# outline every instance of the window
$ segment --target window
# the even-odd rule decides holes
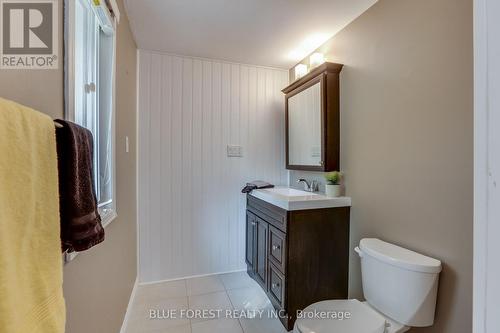
[[[106,4],[97,0],[67,0],[65,4],[66,8],[65,33],[66,55],[65,61],[66,117],[70,120],[90,130],[94,138],[94,180],[99,209],[104,225],[108,224],[116,215],[114,195],[115,191],[114,182],[115,159],[114,150],[114,78],[115,56],[115,26],[113,17]]]

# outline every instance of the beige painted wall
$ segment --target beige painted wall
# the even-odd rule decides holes
[[[106,229],[106,238],[105,242],[81,254],[64,267],[64,291],[67,308],[67,333],[113,333],[119,331],[136,276],[136,111],[136,45],[131,33],[122,0],[119,1],[121,16],[117,37],[116,117],[117,207],[118,217]],[[63,116],[63,68],[61,62],[58,70],[0,70],[0,96],[28,105],[55,118]],[[63,44],[62,26],[63,0],[59,6],[61,12],[59,42],[61,56]],[[125,154],[125,136],[129,136],[130,152]]]
[[[342,143],[341,164],[346,176],[347,193],[353,200],[351,215],[351,249],[364,237],[377,237],[440,259],[444,264],[440,285],[435,327],[411,330],[413,332],[470,333],[472,328],[472,265],[473,186],[473,67],[472,20],[472,0],[381,0],[319,49],[327,54],[328,60],[345,64],[341,80]],[[359,260],[351,251],[350,296],[362,297]],[[305,173],[291,172],[291,182]]]
[[[63,0],[59,0],[58,4],[59,14],[59,29],[58,33],[59,39],[59,49],[58,53],[59,59],[59,67],[55,70],[11,70],[0,69],[0,96],[23,104],[45,113],[55,118],[61,118],[63,114],[64,104],[64,76],[62,60],[63,54]]]

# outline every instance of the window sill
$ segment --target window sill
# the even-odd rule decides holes
[[[115,209],[113,208],[110,208],[106,209],[99,209],[99,212],[101,216],[102,221],[101,221],[103,228],[105,228],[117,217],[117,213]]]
[[[117,213],[115,209],[113,208],[103,209],[99,208],[99,213],[101,216],[101,223],[103,227],[104,228],[105,228],[117,217]],[[63,260],[65,264],[73,260],[80,253],[78,252],[73,252],[69,253],[64,253],[63,256]]]

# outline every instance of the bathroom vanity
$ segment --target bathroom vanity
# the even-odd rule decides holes
[[[262,288],[268,296],[275,309],[280,311],[280,319],[287,330],[291,330],[296,319],[296,312],[315,302],[330,299],[345,299],[348,295],[349,235],[349,218],[351,201],[348,197],[331,198],[318,194],[282,187],[256,190],[247,195],[246,230],[246,260],[248,273]]]

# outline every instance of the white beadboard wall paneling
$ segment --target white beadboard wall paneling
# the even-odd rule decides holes
[[[139,216],[139,278],[141,283],[244,269],[246,197],[239,192],[246,182],[256,179],[266,180],[276,184],[287,184],[288,178],[284,160],[284,98],[280,90],[288,83],[288,72],[283,70],[165,54],[141,50],[139,54]],[[226,157],[227,144],[242,145],[243,157]]]

